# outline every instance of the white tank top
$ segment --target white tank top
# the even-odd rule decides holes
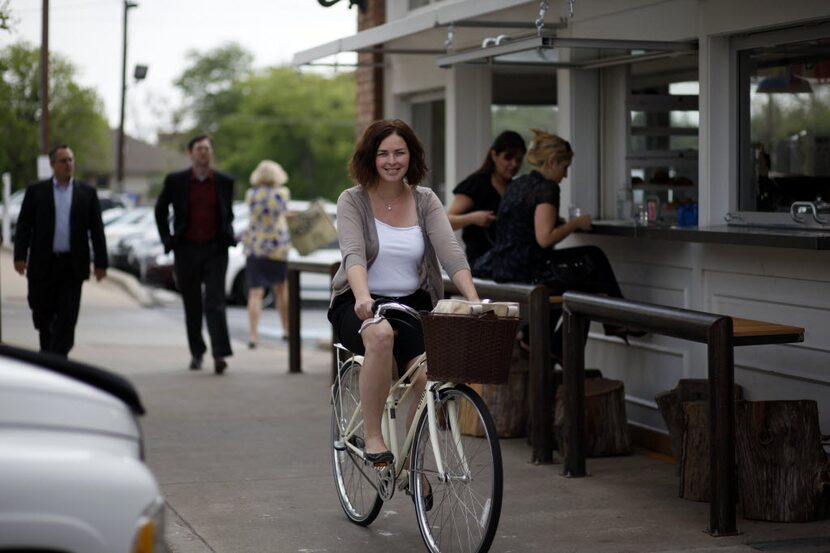
[[[394,227],[375,219],[375,224],[378,236],[379,246],[378,255],[368,271],[368,285],[370,293],[390,297],[399,297],[411,294],[417,290],[420,284],[419,271],[425,248],[424,240],[420,226],[404,227]]]

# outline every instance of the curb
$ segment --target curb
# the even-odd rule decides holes
[[[121,270],[112,268],[108,268],[106,278],[121,288],[137,302],[143,307],[154,307],[161,304],[149,290],[139,282],[135,276]]]
[[[139,280],[133,275],[118,269],[109,267],[107,271],[106,279],[118,286],[134,299],[138,303],[143,307],[156,307],[170,302],[169,298],[157,298],[155,293],[151,292],[148,288],[141,284]],[[10,244],[1,244],[0,249],[1,250],[11,253],[13,249]]]

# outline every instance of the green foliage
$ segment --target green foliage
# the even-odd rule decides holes
[[[354,144],[355,120],[355,84],[353,72],[331,77],[300,73],[291,68],[279,67],[253,72],[247,70],[249,61],[236,65],[229,63],[243,57],[238,46],[231,45],[192,58],[193,64],[176,83],[184,93],[204,91],[201,96],[194,95],[189,114],[195,121],[191,132],[207,130],[214,139],[218,167],[237,176],[239,197],[243,196],[249,175],[262,159],[271,159],[281,164],[288,174],[293,198],[306,199],[320,196],[334,200],[349,183],[345,168]],[[232,56],[228,55],[229,48],[237,53]]]
[[[0,51],[0,128],[4,129],[0,136],[0,172],[11,172],[13,188],[20,189],[36,178],[36,162],[39,152],[40,95],[39,88],[39,49],[18,42]],[[81,87],[74,80],[75,68],[59,55],[51,54],[50,59],[50,132],[53,144],[65,143],[70,145],[75,153],[77,175],[106,172],[112,166],[112,155],[109,144],[108,128],[101,100],[93,90]]]
[[[0,30],[5,31],[11,31],[11,23],[10,0],[3,0],[0,4]]]
[[[193,118],[193,128],[206,132],[215,132],[216,116],[227,112],[235,107],[239,100],[238,93],[233,90],[234,86],[249,73],[253,59],[252,55],[236,43],[230,43],[202,54],[193,49],[186,55],[191,65],[174,81],[174,85],[181,89],[187,101],[183,112],[177,115],[181,120],[189,116]]]

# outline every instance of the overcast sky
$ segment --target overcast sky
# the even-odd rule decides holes
[[[127,131],[146,138],[152,137],[167,114],[180,101],[171,83],[187,67],[186,53],[191,49],[208,50],[232,41],[237,42],[254,54],[256,67],[289,64],[294,53],[356,32],[356,8],[348,9],[348,0],[343,0],[327,9],[314,0],[134,0],[140,5],[129,10],[128,37],[128,90],[126,116]],[[118,123],[120,95],[123,10],[123,0],[50,0],[49,39],[51,52],[60,53],[76,66],[80,83],[96,90],[103,100],[110,123],[114,128]],[[13,19],[13,33],[0,33],[0,46],[23,39],[34,45],[40,45],[42,0],[13,0],[10,5]],[[134,85],[130,81],[135,64],[149,65],[148,78]]]

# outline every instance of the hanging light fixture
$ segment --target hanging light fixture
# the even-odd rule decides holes
[[[764,93],[771,94],[780,93],[795,94],[804,93],[809,94],[813,92],[812,87],[809,81],[797,75],[790,70],[788,73],[766,77],[759,84],[755,93]]]

